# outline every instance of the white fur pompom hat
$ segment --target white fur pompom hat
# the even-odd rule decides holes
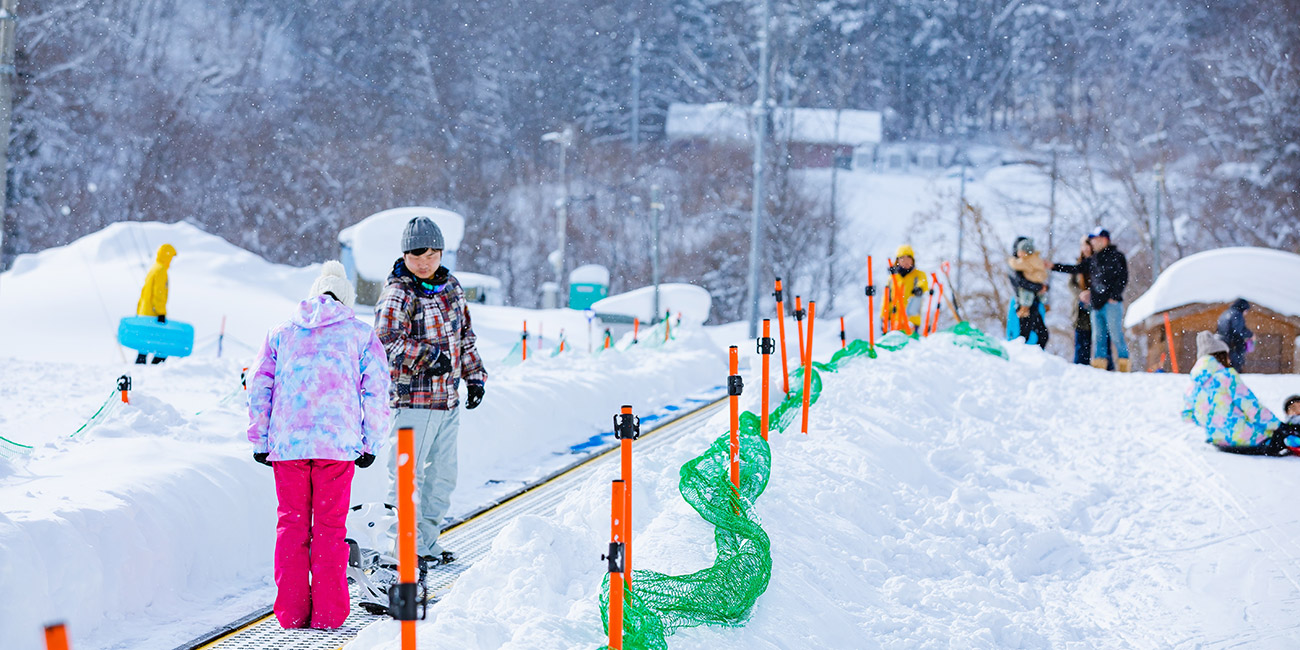
[[[347,277],[345,268],[339,261],[331,260],[325,262],[322,267],[320,276],[315,279],[307,298],[312,298],[323,295],[327,292],[331,293],[342,303],[350,308],[354,306],[356,296],[354,287]]]

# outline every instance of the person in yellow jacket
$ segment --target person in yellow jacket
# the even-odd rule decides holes
[[[883,331],[900,330],[910,334],[921,326],[924,307],[922,296],[930,289],[927,274],[915,267],[915,255],[911,246],[904,244],[898,248],[895,256],[894,265],[890,267],[890,283],[887,287],[891,298],[882,304],[880,316]]]
[[[171,260],[178,254],[173,246],[166,243],[159,247],[156,256],[156,261],[148,271],[137,307],[137,315],[155,317],[159,323],[166,323],[166,305],[168,297],[168,272]],[[137,356],[135,364],[146,364],[147,355],[142,353]],[[162,363],[167,357],[155,355],[152,363],[157,364]]]

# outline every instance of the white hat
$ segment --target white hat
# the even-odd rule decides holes
[[[1228,347],[1222,339],[1216,334],[1206,331],[1200,331],[1196,336],[1197,357],[1204,357],[1219,352],[1229,352]]]
[[[347,277],[345,268],[339,261],[329,260],[323,264],[320,276],[315,279],[307,298],[312,298],[322,295],[328,292],[334,295],[340,302],[349,307],[353,307],[355,302],[355,289]]]

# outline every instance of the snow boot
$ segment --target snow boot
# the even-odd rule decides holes
[[[1131,367],[1130,360],[1125,358],[1121,358],[1116,360],[1116,369],[1119,371],[1117,372],[1126,373],[1130,372]]]
[[[1090,365],[1094,368],[1102,370],[1107,370],[1107,360],[1103,358],[1099,359],[1095,358],[1091,360]]]

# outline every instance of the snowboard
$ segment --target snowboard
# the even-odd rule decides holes
[[[118,342],[125,347],[136,350],[140,353],[169,357],[184,357],[190,355],[193,349],[194,333],[193,327],[186,323],[170,320],[165,323],[158,323],[155,317],[143,316],[122,317],[117,334]]]

